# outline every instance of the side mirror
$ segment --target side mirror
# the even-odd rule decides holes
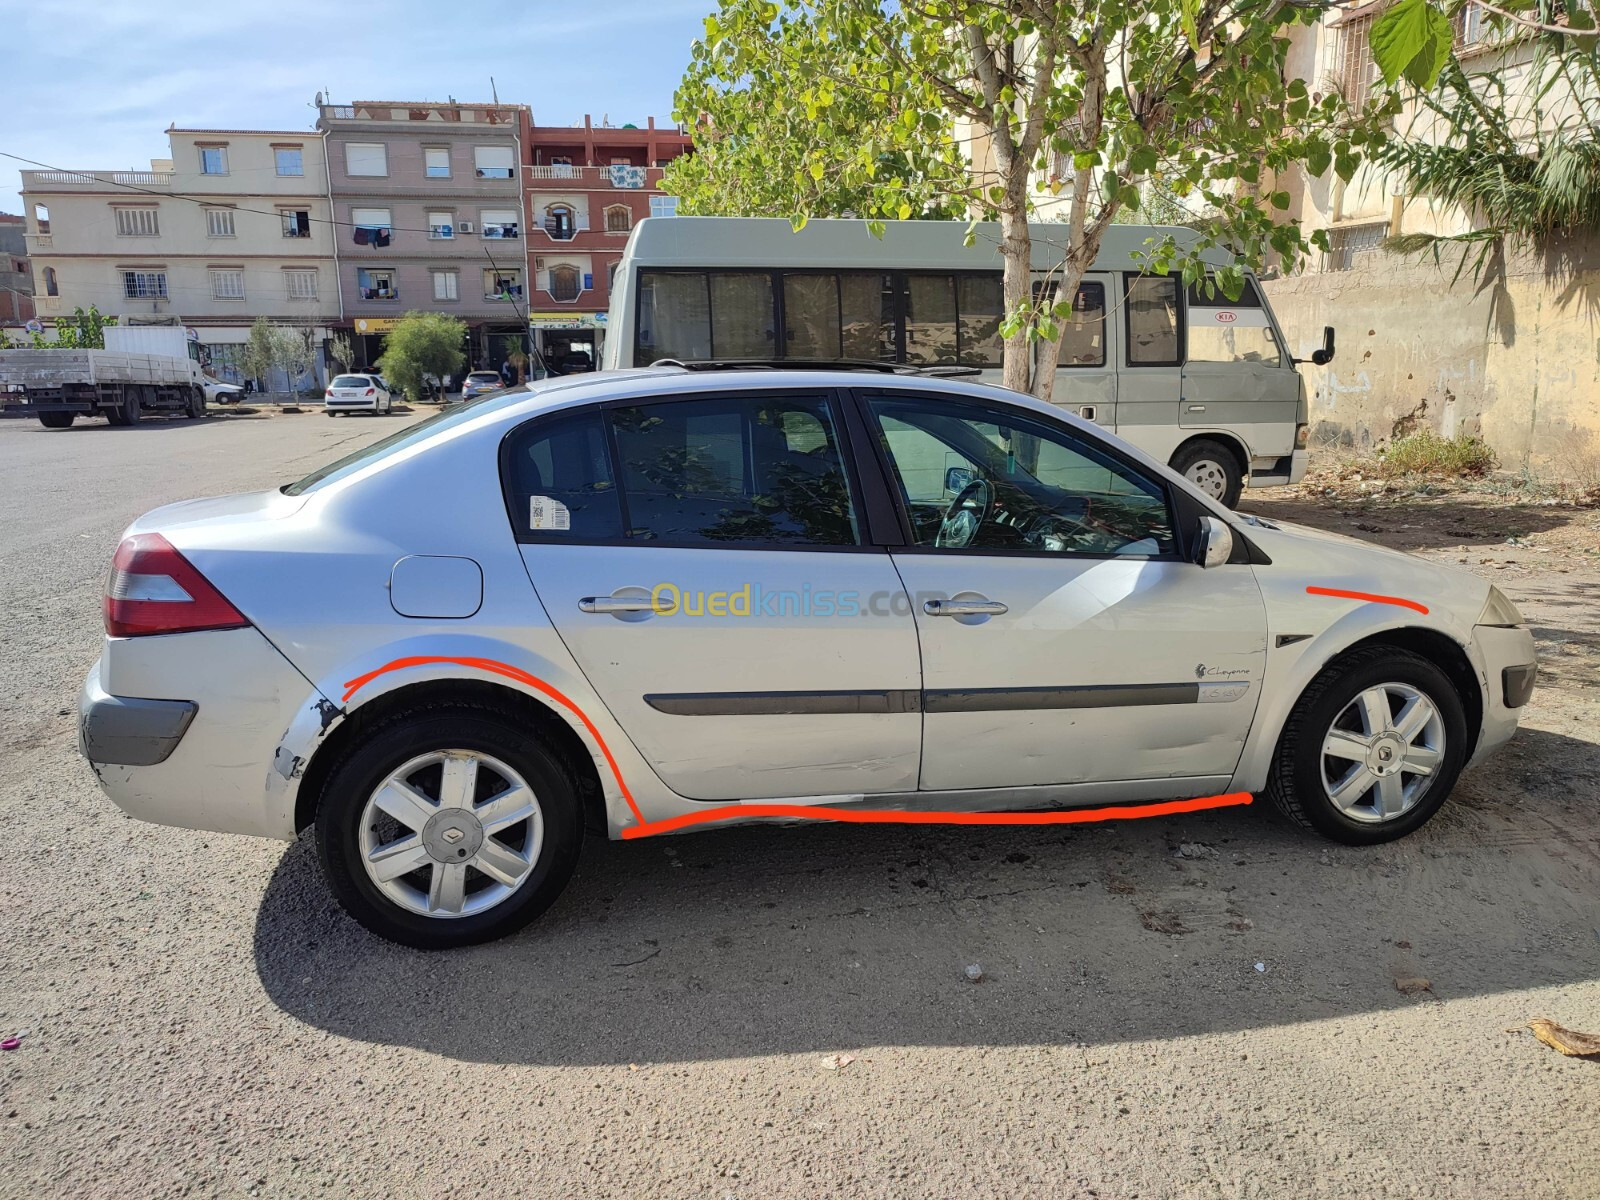
[[[1323,366],[1332,361],[1335,355],[1335,328],[1327,325],[1324,329],[1324,342],[1322,348],[1314,351],[1311,360],[1315,365]]]
[[[948,467],[945,474],[944,491],[957,495],[973,481],[974,475],[972,469],[961,467]]]
[[[1219,518],[1207,515],[1200,518],[1198,545],[1196,560],[1201,567],[1210,568],[1227,563],[1233,555],[1234,538],[1228,525]]]

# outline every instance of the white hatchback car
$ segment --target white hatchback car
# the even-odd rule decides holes
[[[379,376],[372,374],[341,374],[331,381],[325,393],[325,410],[328,416],[361,411],[386,415],[392,411],[392,397],[387,383]]]
[[[990,386],[896,372],[687,369],[680,366],[551,380],[444,411],[279,490],[171,505],[140,518],[118,548],[105,602],[106,642],[81,700],[81,744],[107,794],[133,816],[186,827],[289,839],[312,826],[330,888],[354,918],[385,937],[427,948],[479,942],[517,929],[550,905],[572,872],[584,828],[626,839],[742,820],[1048,822],[1193,810],[1267,796],[1289,818],[1340,841],[1366,845],[1409,834],[1443,804],[1459,773],[1511,737],[1535,679],[1533,638],[1511,603],[1480,578],[1357,542],[1238,516],[1207,499],[1172,471],[1060,409]]]

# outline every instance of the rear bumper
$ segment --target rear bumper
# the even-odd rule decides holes
[[[80,706],[80,748],[94,770],[102,791],[123,811],[139,819],[178,827],[292,840],[295,834],[292,800],[267,784],[281,740],[302,708],[319,696],[314,687],[254,628],[106,640],[103,653],[85,681]]]
[[[334,399],[330,398],[325,400],[326,409],[334,411],[366,411],[377,410],[379,406],[379,398]]]
[[[1247,485],[1251,488],[1297,484],[1303,480],[1308,467],[1309,455],[1308,450],[1294,450],[1291,455],[1278,458],[1267,468],[1261,469],[1252,466]]]
[[[1536,664],[1533,635],[1527,627],[1507,628],[1491,626],[1476,626],[1473,632],[1473,644],[1483,668],[1483,717],[1478,743],[1468,765],[1475,765],[1512,737],[1532,691]]]

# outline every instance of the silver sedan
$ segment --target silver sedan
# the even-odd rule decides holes
[[[632,839],[744,821],[1072,822],[1268,801],[1291,820],[1338,841],[1369,845],[1413,832],[1444,803],[1460,773],[1511,737],[1534,682],[1533,638],[1515,608],[1487,582],[1404,555],[1229,513],[1158,462],[1062,410],[993,387],[905,373],[661,368],[545,381],[447,410],[278,490],[170,505],[138,520],[118,548],[105,602],[106,641],[81,698],[81,744],[107,794],[131,815],[172,825],[286,839],[311,826],[330,888],[353,917],[382,936],[424,948],[463,945],[510,933],[546,910],[570,878],[585,831]]]

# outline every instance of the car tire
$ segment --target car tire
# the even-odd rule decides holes
[[[526,728],[489,707],[444,703],[403,712],[364,731],[331,770],[318,804],[314,826],[318,855],[331,890],[349,915],[379,937],[419,949],[449,949],[502,938],[532,922],[557,899],[575,870],[582,839],[581,810],[573,775],[558,754],[528,736]],[[506,796],[506,781],[523,785],[537,814],[502,832],[480,822],[478,813],[506,818],[482,802],[490,795]],[[465,807],[439,803],[449,792],[440,755],[456,763],[476,760],[476,806],[468,819]],[[435,806],[406,805],[409,825],[376,804],[379,792],[394,797],[395,781],[404,774],[405,788]],[[414,857],[421,864],[406,874],[381,882],[377,874],[408,865]],[[450,853],[472,856],[463,864],[447,860]],[[511,887],[511,872],[527,869]]]
[[[1465,765],[1470,750],[1465,709],[1454,685],[1439,667],[1421,656],[1390,646],[1370,646],[1347,654],[1324,669],[1308,686],[1291,713],[1280,738],[1266,794],[1276,808],[1294,823],[1348,845],[1372,845],[1403,838],[1424,824],[1447,799]],[[1410,740],[1404,736],[1410,712],[1412,724],[1426,715],[1408,706],[1418,696],[1433,708],[1433,716]],[[1366,709],[1369,698],[1392,723],[1390,732],[1374,735],[1365,727],[1373,723]],[[1403,765],[1414,760],[1430,769],[1426,775],[1407,772]],[[1355,757],[1363,740],[1369,743],[1365,764]],[[1400,781],[1391,786],[1380,772]],[[1344,784],[1343,805],[1335,799]],[[1389,797],[1399,794],[1399,802],[1389,806]],[[1362,787],[1371,778],[1371,791]]]
[[[69,427],[73,424],[76,414],[69,412],[45,412],[38,415],[38,419],[43,427],[49,429],[64,429]]]
[[[1200,439],[1181,448],[1171,461],[1170,466],[1208,496],[1231,509],[1237,505],[1243,486],[1243,471],[1238,458],[1229,448],[1216,440]]]

